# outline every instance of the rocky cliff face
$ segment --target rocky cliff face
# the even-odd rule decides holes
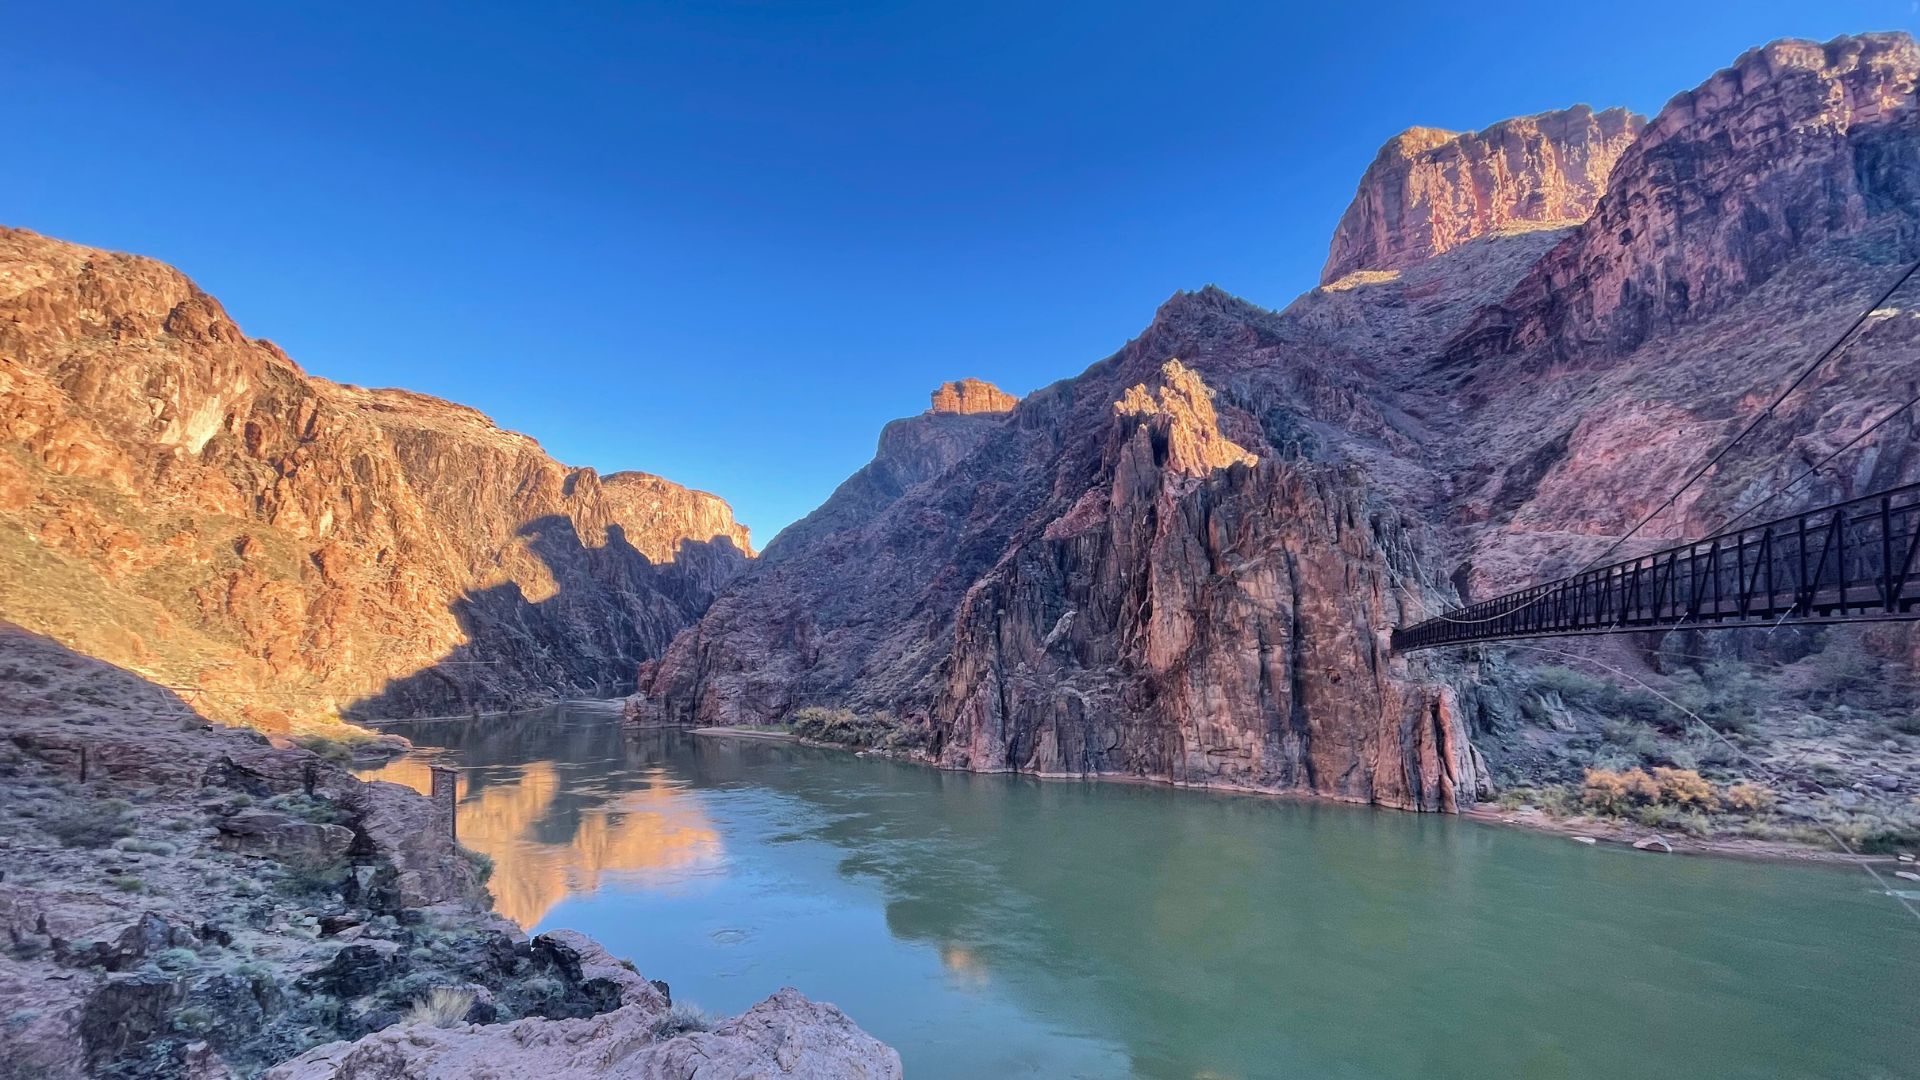
[[[955,768],[1122,775],[1327,795],[1425,809],[1464,808],[1487,791],[1489,775],[1575,777],[1603,735],[1598,718],[1575,723],[1510,667],[1386,654],[1381,636],[1468,593],[1484,595],[1568,570],[1650,509],[1765,403],[1766,394],[1836,334],[1915,252],[1912,111],[1895,99],[1920,68],[1909,37],[1886,35],[1761,49],[1672,104],[1647,129],[1626,113],[1577,111],[1504,123],[1472,137],[1411,133],[1382,152],[1333,241],[1327,284],[1277,316],[1210,290],[1169,300],[1142,337],[1077,377],[1036,392],[882,498],[847,499],[808,530],[804,547],[737,580],[643,678],[633,715],[682,723],[764,723],[816,706],[849,710],[896,732],[886,743]],[[1851,351],[1637,544],[1706,532],[1902,401],[1920,323],[1905,307],[1879,312]],[[1855,494],[1914,474],[1908,421],[1798,493],[1798,500]],[[1783,720],[1768,733],[1793,752],[1819,755],[1818,741]],[[1647,733],[1665,764],[1699,759],[1674,733]],[[1671,295],[1686,280],[1684,310],[1621,298]],[[1550,732],[1527,728],[1522,711],[1560,717]],[[1869,644],[1903,655],[1898,633]]]
[[[9,230],[0,233],[0,603],[0,613],[82,650],[179,686],[203,688],[196,703],[220,716],[277,727],[342,708],[368,716],[471,709],[547,695],[615,693],[629,685],[635,663],[658,652],[746,562],[748,538],[721,500],[642,474],[599,475],[555,463],[529,438],[502,430],[473,410],[416,394],[339,385],[306,375],[271,343],[245,337],[214,299],[164,265]]]
[[[1424,810],[1471,804],[1484,784],[1448,674],[1392,662],[1376,633],[1397,619],[1410,589],[1433,589],[1393,506],[1373,500],[1344,470],[1362,447],[1404,439],[1371,400],[1363,376],[1268,313],[1210,290],[1171,299],[1142,338],[1081,376],[1030,395],[953,464],[865,514],[843,513],[802,551],[753,569],[650,672],[632,711],[645,719],[685,723],[767,723],[811,705],[844,707],[900,726],[930,759],[956,767],[1082,775],[1129,775],[1266,790],[1301,790]]]
[[[1490,315],[1478,332],[1504,348],[1552,347],[1561,355],[1599,349],[1628,352],[1664,330],[1701,317],[1750,293],[1803,253],[1833,238],[1910,235],[1920,223],[1920,107],[1915,98],[1916,45],[1909,36],[1888,34],[1844,38],[1825,44],[1786,40],[1753,50],[1694,90],[1678,95],[1620,160],[1608,192],[1581,231],[1533,269],[1508,305]]]
[[[1506,230],[1568,226],[1585,220],[1606,188],[1610,171],[1644,126],[1644,118],[1618,108],[1596,113],[1586,106],[1503,121],[1474,134],[1415,127],[1388,141],[1365,174],[1354,199],[1336,229],[1321,282],[1326,285],[1356,271],[1397,271],[1440,254],[1472,239]]]

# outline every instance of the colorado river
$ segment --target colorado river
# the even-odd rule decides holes
[[[394,727],[422,749],[370,775],[423,787],[428,760],[461,767],[461,840],[494,858],[497,907],[529,929],[578,928],[671,986],[675,999],[731,1015],[787,984],[837,1006],[902,1053],[908,1077],[1559,1078],[1910,1077],[1920,1073],[1920,928],[1859,871],[1653,855],[1443,817],[1139,786],[958,774],[766,740],[623,730],[601,710],[560,709],[521,717]]]

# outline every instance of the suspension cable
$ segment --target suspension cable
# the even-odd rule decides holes
[[[1657,507],[1591,559],[1559,580],[1575,576],[1598,565],[1653,520],[1677,502],[1680,496],[1722,461],[1729,453],[1766,420],[1817,371],[1854,339],[1867,320],[1920,270],[1920,261],[1916,261],[1888,286],[1879,297],[1858,315],[1836,339],[1732,439],[1720,448],[1707,462],[1694,472]],[[1516,606],[1482,618],[1457,618],[1444,613],[1435,614],[1431,619],[1459,625],[1471,625],[1497,621],[1541,602],[1547,595],[1542,593]]]

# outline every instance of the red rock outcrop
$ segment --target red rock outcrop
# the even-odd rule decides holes
[[[1018,402],[1018,398],[985,381],[972,378],[944,383],[931,394],[931,412],[963,414],[1002,413],[1010,411]]]
[[[87,652],[175,685],[205,688],[197,703],[216,715],[279,727],[348,707],[370,716],[488,707],[535,697],[620,692],[639,661],[657,654],[747,560],[748,537],[720,499],[635,472],[603,477],[556,463],[530,438],[500,429],[474,410],[413,393],[339,385],[306,375],[273,344],[244,336],[216,301],[161,263],[0,230],[0,596],[0,614]]]
[[[1617,108],[1597,113],[1585,106],[1502,121],[1474,134],[1415,127],[1388,141],[1366,172],[1333,237],[1321,283],[1332,283],[1356,271],[1396,271],[1443,253],[1477,237],[1520,228],[1564,227],[1584,222],[1607,187],[1609,172],[1644,127],[1644,118]]]

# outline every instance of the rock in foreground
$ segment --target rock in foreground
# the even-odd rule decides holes
[[[648,1080],[691,1080],[698,1078],[792,1077],[796,1080],[884,1080],[903,1076],[899,1054],[860,1030],[835,1006],[813,1002],[787,987],[738,1017],[720,1022],[710,1030],[673,1034],[674,1018],[663,1002],[639,1002],[595,1017],[575,1020],[527,1020],[491,1026],[465,1025],[444,1030],[420,1025],[393,1027],[354,1042],[324,1045],[266,1073],[269,1080],[458,1080],[475,1077],[581,1080],[614,1076]]]

